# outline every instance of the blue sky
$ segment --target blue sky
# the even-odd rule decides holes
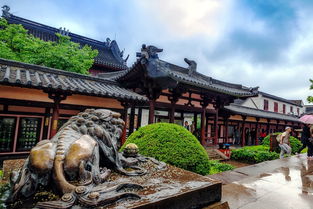
[[[260,86],[260,90],[289,99],[305,99],[308,95],[313,93],[309,91],[309,78],[313,78],[313,12],[313,1],[309,0],[169,0],[95,0],[91,1],[83,0],[78,1],[70,0],[0,0],[0,5],[6,4],[10,6],[12,14],[56,27],[65,27],[75,33],[103,41],[107,38],[116,39],[121,49],[125,49],[124,55],[131,54],[127,65],[131,65],[136,59],[135,55],[143,43],[155,45],[165,50],[159,56],[163,59],[182,66],[187,66],[182,59],[186,57],[198,62],[198,71],[217,79],[249,86]]]

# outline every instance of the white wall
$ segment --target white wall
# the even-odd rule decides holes
[[[247,107],[261,109],[259,110],[264,110],[264,99],[268,100],[268,111],[274,112],[274,102],[277,102],[278,104],[278,113],[282,113],[283,115],[283,104],[287,105],[286,106],[285,114],[289,114],[290,112],[290,106],[294,107],[293,108],[293,112],[296,116],[298,114],[297,112],[297,108],[299,108],[299,114],[300,116],[303,112],[304,114],[305,109],[306,108],[295,105],[292,105],[288,103],[283,102],[276,100],[270,98],[264,97],[260,94],[259,93],[258,97],[253,97],[246,99],[242,105]]]

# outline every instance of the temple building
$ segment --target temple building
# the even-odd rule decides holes
[[[160,59],[158,55],[164,50],[151,46],[142,45],[141,53],[137,53],[138,59],[130,68],[126,67],[126,62],[115,41],[101,42],[28,20],[15,16],[4,10],[3,15],[9,22],[21,24],[31,33],[44,40],[56,40],[55,32],[65,33],[70,36],[72,41],[88,45],[99,50],[99,54],[90,70],[91,75],[84,75],[41,66],[23,63],[10,60],[0,59],[0,160],[13,157],[20,157],[27,154],[38,141],[51,138],[57,131],[70,117],[87,108],[107,108],[121,113],[122,117],[126,123],[120,143],[124,143],[127,136],[140,127],[154,122],[168,122],[183,125],[185,121],[196,124],[194,132],[203,146],[215,145],[219,143],[238,143],[243,146],[257,144],[261,131],[268,133],[283,130],[285,126],[297,127],[302,126],[296,117],[302,113],[301,104],[297,106],[296,102],[282,100],[280,106],[285,108],[285,112],[278,109],[273,111],[269,107],[266,111],[262,101],[274,102],[270,96],[258,91],[258,87],[246,87],[242,85],[225,82],[197,72],[197,62],[185,58],[186,66],[178,66]],[[286,107],[293,107],[297,114],[287,114]],[[234,135],[235,129],[240,133],[239,140],[235,142]],[[251,106],[254,102],[256,106]]]
[[[88,44],[92,49],[96,49],[99,53],[95,59],[93,66],[88,71],[93,75],[104,72],[118,71],[128,69],[126,64],[128,57],[124,59],[123,56],[124,51],[120,51],[118,44],[115,40],[106,39],[106,42],[103,42],[86,37],[73,33],[66,29],[61,27],[59,29],[26,19],[16,16],[10,13],[10,9],[7,5],[3,7],[2,17],[6,19],[10,24],[20,24],[31,34],[45,41],[57,41],[58,37],[57,38],[56,33],[70,37],[71,41],[78,43],[83,46]]]

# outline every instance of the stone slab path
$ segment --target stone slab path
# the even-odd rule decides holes
[[[223,181],[222,196],[222,202],[227,201],[231,209],[241,208],[242,209],[313,209],[313,161],[308,161],[305,154],[294,156],[288,158],[268,161],[253,165],[239,168],[234,170],[210,176],[211,178]]]

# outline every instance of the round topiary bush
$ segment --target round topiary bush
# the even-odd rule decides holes
[[[140,128],[129,136],[127,140],[123,146],[122,145],[121,152],[127,144],[131,143],[135,143],[139,148],[139,153],[145,156],[148,156],[183,169],[187,170],[203,175],[209,174],[210,170],[210,162],[206,151],[195,137],[195,136],[183,127],[175,124],[167,123],[155,123]]]
[[[298,139],[292,136],[290,136],[290,145],[292,149],[292,154],[294,154],[299,150],[302,145],[301,141]],[[266,146],[270,146],[270,135],[268,135],[263,139],[262,144]],[[280,132],[275,132],[277,133],[272,133],[277,136],[278,135],[282,133]],[[280,148],[279,147],[274,151],[280,152]]]

